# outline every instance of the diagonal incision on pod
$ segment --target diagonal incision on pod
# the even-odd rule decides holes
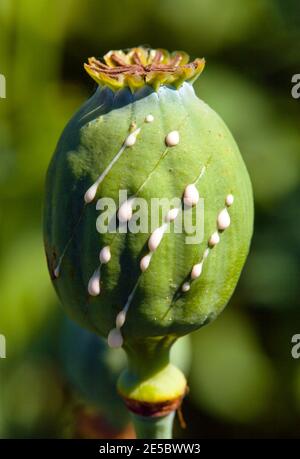
[[[60,276],[61,266],[65,255],[75,235],[75,233],[83,217],[84,211],[84,207],[72,231],[72,233],[65,246],[60,256],[59,257],[55,267],[53,270],[54,277],[57,279]]]
[[[99,186],[106,176],[110,171],[115,163],[116,163],[123,153],[125,149],[131,147],[135,144],[137,136],[140,132],[141,128],[137,128],[127,136],[122,145],[120,149],[109,164],[90,188],[85,192],[84,199],[86,205],[93,201],[96,195]],[[54,270],[54,274],[57,279],[60,273],[60,268],[65,254],[74,236],[74,232],[82,217],[82,213],[78,221],[75,225],[75,227],[70,238],[67,242],[63,250],[56,267]],[[146,121],[147,117],[146,117],[145,122],[150,122]]]
[[[104,179],[110,171],[114,165],[119,159],[125,150],[126,148],[130,148],[135,144],[137,137],[140,132],[141,128],[137,128],[137,129],[128,135],[122,145],[120,149],[106,168],[101,174],[91,187],[86,191],[84,198],[85,202],[89,203],[93,201],[96,195],[99,186]]]
[[[143,189],[145,187],[162,160],[164,159],[168,152],[170,147],[178,145],[180,138],[179,132],[176,130],[168,133],[165,137],[165,143],[167,147],[164,151],[146,179],[139,187],[136,193],[125,202],[122,205],[118,211],[118,217],[120,222],[126,222],[130,220],[132,216],[132,207],[135,198]],[[134,129],[126,138],[117,154],[113,158],[109,164],[94,183],[86,192],[84,197],[85,205],[91,203],[95,197],[99,186],[110,171],[115,163],[119,160],[126,148],[132,147],[136,142],[137,137],[141,130],[141,128],[136,128],[135,123],[133,123]],[[67,242],[64,248],[57,264],[53,271],[55,278],[58,278],[60,274],[61,265],[66,252],[73,239],[74,233]],[[155,120],[153,114],[147,114],[144,119],[144,123],[151,123]],[[77,225],[81,222],[82,214],[75,225],[75,232]],[[90,290],[96,292],[97,290],[100,294],[100,288],[95,290]],[[90,112],[84,116],[88,116],[92,113]],[[97,296],[95,292],[92,296]]]
[[[167,147],[163,152],[143,183],[139,186],[136,192],[126,201],[121,205],[118,211],[118,216],[120,221],[125,222],[129,221],[132,217],[132,208],[135,199],[148,183],[158,167],[168,153],[170,148],[175,146],[179,144],[180,139],[180,135],[178,131],[172,131],[168,133],[165,137],[165,143]],[[154,119],[153,115],[148,115],[144,118],[146,122],[152,122]],[[150,116],[150,121],[148,120]]]
[[[208,241],[208,246],[205,250],[203,255],[201,259],[198,263],[194,264],[191,270],[190,275],[190,280],[183,283],[181,289],[184,294],[189,291],[191,286],[191,282],[197,279],[201,276],[203,268],[203,264],[209,255],[211,249],[217,245],[220,241],[220,233],[224,231],[229,227],[231,222],[227,207],[230,207],[234,201],[234,197],[231,193],[226,196],[225,203],[226,207],[223,208],[219,213],[217,217],[217,230],[212,233]]]
[[[164,219],[164,223],[152,232],[148,240],[148,245],[149,251],[140,261],[140,269],[143,273],[148,269],[153,255],[159,246],[169,225],[175,221],[182,207],[178,208],[173,208],[169,210]],[[109,332],[108,341],[109,346],[114,347],[121,347],[123,343],[123,339],[121,329],[125,323],[127,313],[135,292],[138,286],[140,280],[140,276],[124,307],[118,314],[116,320],[116,327]],[[203,166],[199,174],[194,183],[186,186],[184,194],[183,193],[182,203],[186,205],[186,199],[189,197],[188,206],[194,206],[198,203],[199,195],[196,185],[203,176],[206,170],[206,166]],[[193,186],[197,191],[197,200],[193,199],[191,203],[191,196],[186,192]],[[196,277],[193,273],[201,266],[202,271],[202,265],[198,264],[193,267],[191,277],[193,279],[200,276],[201,271]],[[195,194],[193,189],[193,198]]]
[[[167,146],[166,150],[162,154],[154,167],[148,175],[146,179],[133,196],[132,195],[129,199],[122,203],[117,212],[119,222],[124,223],[128,222],[132,217],[132,209],[135,199],[149,181],[157,168],[168,152],[170,148],[179,144],[180,138],[179,132],[176,130],[168,133],[165,138],[165,143]],[[127,146],[128,147],[133,146],[140,131],[140,128],[134,131],[127,137],[118,153],[117,154],[109,165],[96,181],[85,194],[85,199],[86,203],[91,202],[94,198],[97,191],[98,187],[112,168],[114,163],[117,161]],[[88,286],[88,291],[91,296],[96,296],[100,294],[100,274],[97,269],[90,279]],[[141,262],[141,269],[145,271],[148,267],[151,259],[152,254],[148,254]],[[153,115],[149,114],[143,119],[147,123],[152,123],[154,119]],[[157,228],[157,234],[160,230],[162,232],[161,237],[162,238],[164,231],[166,227],[164,225],[161,229]],[[196,181],[198,181],[201,177],[205,170],[204,168]],[[157,239],[156,233],[151,239]],[[96,288],[92,288],[95,284],[99,284]],[[168,217],[170,222],[172,217]],[[95,282],[95,275],[97,280]],[[100,272],[101,270],[101,264],[100,266]]]
[[[128,310],[134,297],[134,295],[138,287],[140,281],[140,277],[139,277],[129,296],[127,301],[124,307],[118,314],[116,318],[115,323],[116,327],[111,330],[110,331],[107,338],[108,345],[113,348],[117,348],[122,347],[123,343],[123,337],[121,331],[121,329],[125,323]]]
[[[96,194],[98,187],[123,153],[125,149],[131,147],[135,144],[137,136],[140,132],[141,128],[137,128],[128,135],[123,143],[121,148],[110,163],[98,178],[96,182],[86,191],[84,199],[86,204],[90,203],[94,198]],[[81,214],[78,220],[75,225],[74,230],[71,236],[67,242],[60,256],[57,264],[53,271],[55,278],[58,278],[60,274],[60,270],[63,259],[68,248],[71,243],[74,236],[76,229],[82,218],[83,214]],[[144,123],[153,123],[154,119],[153,115],[149,114],[144,119]],[[90,112],[84,116],[90,116],[92,112]],[[95,108],[94,111],[99,109]]]
[[[121,148],[107,167],[94,184],[89,188],[85,194],[85,199],[86,203],[90,203],[95,197],[98,187],[120,157],[125,149],[134,145],[136,141],[137,136],[140,132],[140,128],[137,128],[126,138]],[[144,187],[150,179],[153,173],[154,173],[160,162],[168,152],[168,148],[167,148],[162,155],[155,166],[150,173],[147,178],[137,191],[134,196],[131,197],[121,205],[117,212],[118,220],[122,223],[128,222],[132,216],[132,206],[137,195]],[[88,291],[91,296],[96,296],[100,294],[100,280],[101,266],[102,262],[99,269],[97,269],[89,280]],[[178,131],[173,131],[166,135],[165,140],[166,146],[171,147],[176,146],[179,142],[179,135]],[[154,119],[153,115],[149,114],[144,118],[144,122],[148,123],[152,123]],[[100,263],[101,261],[101,250],[100,255]],[[110,260],[111,254],[109,258]]]
[[[148,245],[150,252],[141,259],[140,264],[140,269],[143,274],[148,268],[153,254],[157,249],[161,242],[165,232],[169,224],[175,220],[180,210],[179,208],[174,208],[169,211],[165,217],[165,222],[159,227],[155,229],[149,238]],[[116,328],[112,329],[109,333],[107,340],[108,340],[108,345],[112,347],[121,347],[123,343],[121,329],[125,323],[126,319],[126,315],[128,311],[130,305],[132,301],[136,290],[140,281],[140,275],[124,307],[118,314],[116,320]]]

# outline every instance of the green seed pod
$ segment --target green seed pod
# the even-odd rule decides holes
[[[119,51],[109,52],[102,63],[92,57],[84,67],[99,85],[95,93],[83,106],[65,128],[49,168],[47,179],[44,226],[46,251],[50,273],[57,292],[66,311],[82,325],[105,337],[111,347],[123,346],[128,356],[128,367],[119,380],[118,389],[130,409],[138,414],[156,416],[164,415],[178,406],[186,390],[186,381],[181,371],[169,363],[169,349],[176,339],[210,322],[223,310],[234,290],[249,249],[253,220],[253,202],[250,180],[234,139],[220,117],[195,95],[192,84],[204,67],[203,58],[190,62],[186,53],[136,48],[126,53]],[[108,230],[102,231],[105,221],[109,221]]]

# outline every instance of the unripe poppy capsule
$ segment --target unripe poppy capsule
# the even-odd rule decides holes
[[[125,51],[109,51],[101,61],[92,56],[84,67],[99,87],[67,125],[59,141],[47,174],[44,217],[44,237],[49,269],[54,286],[66,311],[83,326],[104,337],[112,348],[123,346],[128,356],[129,366],[119,380],[118,389],[131,410],[145,415],[160,416],[157,406],[163,407],[163,413],[176,409],[186,390],[186,381],[182,373],[168,362],[169,350],[176,339],[215,319],[228,302],[235,288],[248,252],[252,233],[253,215],[253,200],[250,180],[238,148],[228,129],[218,115],[194,93],[193,83],[203,70],[205,61],[199,58],[189,63],[189,56],[183,52],[171,52],[140,47]],[[168,211],[160,212],[156,220],[155,201],[166,202]],[[119,200],[120,192],[126,192],[126,201]],[[139,197],[145,205],[138,208]]]

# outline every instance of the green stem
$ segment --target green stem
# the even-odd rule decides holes
[[[162,417],[146,417],[138,415],[131,413],[131,417],[135,428],[137,439],[171,439],[172,437],[173,423],[175,414],[175,410],[167,415]]]
[[[165,338],[157,337],[131,341],[127,341],[125,349],[128,357],[128,367],[122,372],[118,381],[118,392],[123,397],[128,408],[131,412],[131,415],[138,439],[171,439],[175,411],[182,399],[186,391],[186,380],[182,372],[175,366],[169,362],[169,356],[170,348],[175,340],[174,336]]]
[[[170,349],[175,340],[174,337],[167,337],[163,338],[152,338],[130,342],[126,342],[125,350],[128,357],[128,369],[130,373],[135,375],[143,380],[160,371],[169,364],[169,359]]]
[[[124,399],[131,400],[138,404],[155,405],[159,405],[173,401],[183,397],[186,389],[186,380],[182,372],[176,367],[169,362],[169,358],[170,348],[174,341],[174,337],[166,338],[148,338],[144,340],[132,341],[126,343],[126,347],[124,346],[128,359],[128,366],[121,374],[117,384],[119,393]],[[149,413],[142,411],[131,410],[145,416]],[[158,406],[159,412],[162,406]]]

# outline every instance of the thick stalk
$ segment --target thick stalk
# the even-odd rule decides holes
[[[133,422],[136,433],[138,439],[172,439],[173,423],[175,414],[175,410],[167,415],[162,417],[146,417],[131,413],[131,417]]]
[[[118,390],[120,394],[126,401],[131,410],[139,415],[158,416],[165,415],[177,407],[172,407],[172,403],[183,397],[186,389],[186,381],[182,372],[176,367],[169,362],[169,356],[170,348],[175,340],[172,336],[163,338],[148,338],[144,340],[139,340],[127,342],[125,348],[128,359],[128,366],[120,376],[118,383]],[[166,404],[170,407],[167,411],[162,409]],[[135,406],[135,409],[130,402],[131,400]],[[137,407],[136,404],[145,406]]]
[[[118,382],[118,390],[130,411],[136,432],[137,438],[153,438],[168,439],[172,438],[172,430],[175,411],[180,405],[186,391],[186,380],[182,372],[175,366],[170,363],[169,358],[169,352],[172,345],[175,340],[173,336],[163,338],[148,338],[144,340],[132,341],[127,342],[125,348],[128,358],[128,366],[121,375]]]

